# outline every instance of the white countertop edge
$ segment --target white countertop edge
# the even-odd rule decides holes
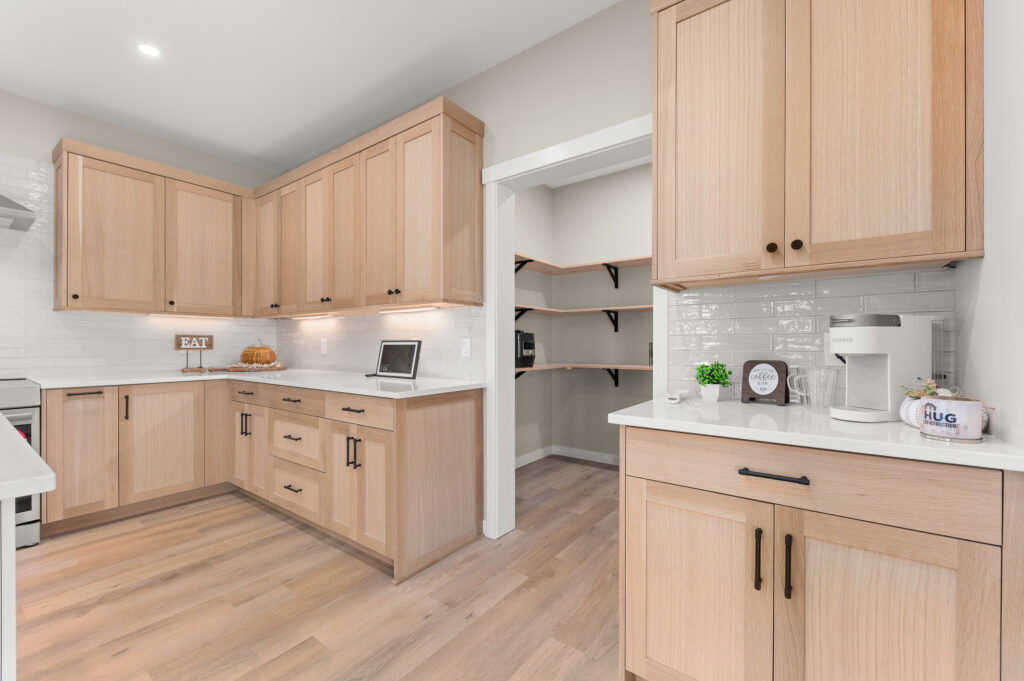
[[[111,374],[82,376],[28,376],[29,380],[38,383],[43,390],[58,389],[74,389],[95,387],[201,381],[230,380],[351,394],[388,399],[407,399],[486,388],[486,382],[430,377],[407,379],[366,377],[363,373],[301,369],[289,369],[281,372],[229,372],[184,374],[177,372],[134,373],[126,375]],[[382,382],[413,387],[407,390],[383,390],[377,387]]]
[[[872,436],[879,426],[887,427],[893,424],[856,424],[864,428],[864,437],[847,436],[765,429],[735,424],[722,424],[688,420],[684,418],[660,417],[628,412],[637,410],[654,404],[648,402],[609,414],[608,421],[612,424],[709,436],[846,452],[869,455],[1009,471],[1024,472],[1024,450],[1017,449],[993,436],[987,435],[982,443],[948,443],[925,439],[908,426],[898,424],[912,436],[920,438],[920,442],[910,443],[886,441]],[[797,404],[779,408],[772,405],[742,405],[745,409],[764,407],[771,409],[801,409]]]

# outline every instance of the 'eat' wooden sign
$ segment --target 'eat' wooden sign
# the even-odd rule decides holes
[[[197,351],[212,350],[214,347],[214,337],[211,335],[175,335],[174,345],[176,350],[199,350]]]

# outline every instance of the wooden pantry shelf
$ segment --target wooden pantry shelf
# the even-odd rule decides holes
[[[516,380],[526,372],[556,370],[591,369],[602,369],[608,372],[617,388],[619,384],[619,370],[636,371],[652,371],[653,367],[649,365],[637,364],[613,364],[591,363],[546,363],[544,364],[536,364],[532,367],[523,367],[514,369]]]
[[[551,315],[573,315],[580,314],[597,313],[609,311],[615,312],[628,311],[636,311],[653,310],[653,304],[641,305],[631,305],[607,306],[588,308],[568,308],[564,309],[527,305],[520,305],[516,304],[515,308],[517,312],[534,312],[538,314]]]
[[[644,256],[571,265],[561,265],[540,259],[531,257],[517,252],[514,257],[516,273],[523,269],[550,275],[560,275],[605,270],[609,273],[612,278],[615,288],[618,288],[618,272],[619,268],[650,266],[652,262],[652,256]]]

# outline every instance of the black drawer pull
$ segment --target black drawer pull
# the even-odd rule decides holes
[[[104,391],[100,390],[95,391],[79,392],[72,392],[66,393],[66,397],[84,396],[89,395],[102,395]]]
[[[282,401],[292,403],[300,403],[301,399],[294,398],[290,398],[284,397],[286,398],[282,398]]]
[[[284,486],[284,489],[294,493],[300,493],[302,492],[302,488],[295,488],[290,484]]]
[[[755,565],[754,586],[755,590],[761,590],[762,581],[761,572],[761,553],[763,532],[762,528],[755,528]]]
[[[297,442],[302,440],[302,438],[300,437],[296,437],[290,434],[288,434],[283,436],[283,438],[289,440]]]
[[[124,418],[125,420],[129,420],[129,395],[125,395],[124,397],[125,405],[125,413]]]
[[[803,485],[810,485],[810,480],[805,475],[798,478],[754,471],[751,471],[748,467],[744,467],[738,470],[738,474],[742,476],[748,476],[787,482]]]
[[[352,437],[352,462],[351,460],[353,471],[363,466],[359,463],[358,463],[357,459],[358,453],[357,447],[359,443],[363,441],[360,438]]]
[[[360,413],[365,413],[365,409],[358,409],[349,407],[345,407],[341,409],[341,410],[345,412],[357,413],[362,414]]]
[[[792,599],[792,555],[793,537],[790,533],[785,536],[785,545],[786,549],[785,558],[785,582],[784,595],[786,599]]]
[[[242,390],[238,391],[238,394],[243,395],[250,396],[254,395],[254,392],[250,391],[240,391]]]

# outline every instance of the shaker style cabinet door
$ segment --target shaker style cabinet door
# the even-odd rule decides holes
[[[442,238],[441,231],[442,215],[441,118],[437,117],[397,135],[398,194],[397,287],[400,291],[396,301],[407,304],[439,299],[440,295]]]
[[[360,200],[365,228],[364,255],[364,288],[366,305],[383,305],[397,302],[398,277],[397,192],[396,157],[396,140],[392,138],[360,153],[359,158],[362,183]]]
[[[625,477],[625,613],[625,662],[627,670],[648,681],[771,681],[773,640],[773,505],[636,478]]]
[[[332,262],[331,204],[330,179],[327,168],[300,180],[303,255],[301,311],[314,311],[323,310],[331,306]]]
[[[66,227],[67,267],[67,306],[71,309],[82,309],[155,312],[164,311],[165,179],[159,176],[74,154],[68,154]]]
[[[786,0],[685,0],[656,14],[655,247],[654,280],[665,280],[721,273],[751,273],[785,266],[785,176]]]
[[[57,488],[46,495],[46,515],[43,522],[51,522],[117,507],[118,503],[118,389],[114,387],[46,390],[45,417],[46,438],[44,455],[48,465],[56,472]]]
[[[258,198],[255,202],[256,244],[256,255],[257,261],[255,285],[255,303],[257,316],[271,316],[277,314],[281,296],[280,278],[281,264],[281,240],[279,202],[279,196],[277,191]]]
[[[172,312],[231,316],[239,312],[241,304],[241,197],[179,181],[168,179],[166,183],[166,310]]]
[[[304,248],[302,224],[302,197],[298,181],[278,190],[280,235],[279,248],[280,299],[277,303],[276,314],[293,314],[299,311],[303,288],[302,281],[304,262]]]
[[[779,506],[775,511],[775,681],[866,681],[880,679],[910,679],[954,681],[998,681],[1000,674],[1000,601],[1001,553],[998,547]]]
[[[204,486],[204,387],[202,382],[174,383],[121,386],[118,400],[120,505],[124,505],[198,488]]]
[[[270,483],[271,467],[269,447],[270,408],[252,405],[246,405],[246,410],[249,415],[247,419],[246,429],[249,434],[251,450],[249,491],[258,496],[267,498]]]
[[[234,424],[233,439],[232,473],[229,482],[245,490],[251,489],[252,443],[252,433],[249,428],[249,421],[251,421],[248,405],[242,403],[232,402],[232,408]]]
[[[394,557],[394,551],[388,540],[394,540],[389,529],[389,521],[395,517],[390,508],[393,495],[392,483],[394,472],[394,433],[364,426],[353,426],[353,439],[352,468],[358,475],[358,533],[356,538],[359,543],[379,553]]]
[[[966,234],[966,87],[965,0],[902,0],[893,3],[862,0],[787,0],[786,67],[786,265],[791,267],[965,251]]]
[[[361,186],[359,156],[353,156],[332,165],[329,170],[332,201],[333,277],[330,307],[334,309],[359,307],[362,303],[364,227],[360,197]]]
[[[358,471],[352,468],[351,459],[351,443],[354,426],[336,421],[329,421],[326,445],[326,477],[327,485],[326,528],[355,541],[358,535],[358,514],[359,500]]]

